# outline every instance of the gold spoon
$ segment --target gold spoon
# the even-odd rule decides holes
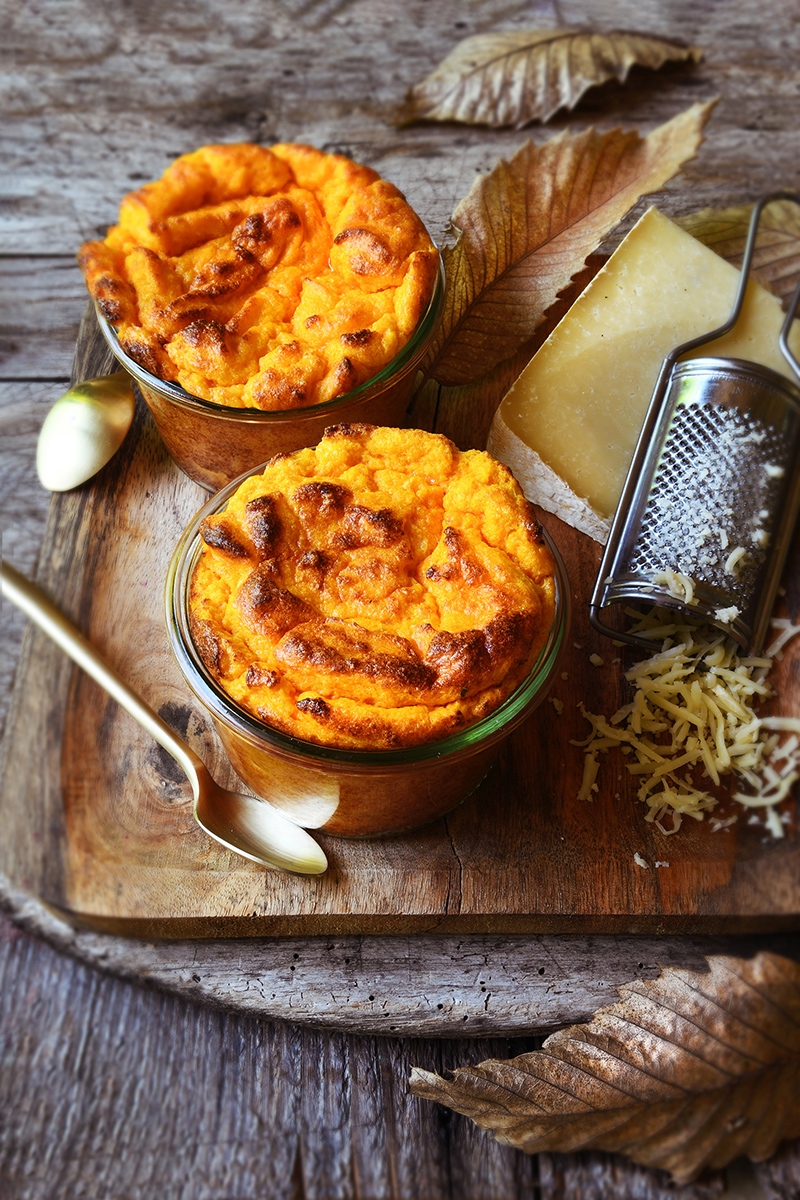
[[[124,370],[74,385],[57,400],[47,415],[40,431],[37,447],[36,466],[39,480],[47,490],[59,492],[70,490],[91,478],[110,460],[120,447],[131,425],[134,413],[134,396],[130,377]]]
[[[287,820],[267,803],[254,797],[229,791],[216,784],[199,756],[138,696],[127,685],[60,610],[39,589],[6,562],[0,565],[1,593],[20,609],[105,690],[174,757],[186,773],[193,788],[195,820],[210,836],[237,854],[267,866],[301,874],[321,874],[328,868],[327,858],[315,840],[303,829]]]

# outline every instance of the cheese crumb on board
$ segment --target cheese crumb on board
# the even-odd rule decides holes
[[[682,342],[717,328],[729,314],[739,277],[737,270],[651,207],[640,219],[532,359],[498,407],[486,447],[512,470],[529,499],[601,543],[605,541],[641,427],[664,357]],[[752,280],[748,286],[743,312],[733,331],[698,353],[754,361],[793,379],[792,372],[777,343],[784,316],[779,301]],[[795,354],[800,353],[800,328],[789,337]]]
[[[644,617],[636,613],[635,632],[661,645],[661,650],[632,666],[624,675],[633,688],[633,699],[609,718],[580,709],[593,728],[586,740],[571,743],[584,748],[584,772],[577,799],[589,800],[598,791],[599,755],[616,747],[628,756],[627,770],[640,780],[637,796],[647,807],[645,820],[655,824],[665,836],[679,831],[684,815],[700,821],[717,806],[717,799],[701,785],[704,778],[717,785],[723,777],[734,774],[738,784],[731,797],[747,809],[762,810],[765,827],[775,838],[784,836],[783,821],[774,807],[788,797],[800,774],[800,717],[758,716],[754,706],[773,694],[765,678],[772,664],[771,655],[744,657],[735,642],[717,630],[665,609],[654,609]],[[800,626],[778,620],[782,635],[800,632]],[[726,829],[736,820],[736,816],[723,820],[714,817],[713,829]],[[780,635],[773,645],[785,644]]]
[[[781,631],[765,651],[765,657],[769,659],[777,658],[782,655],[783,646],[800,631],[800,625],[795,625],[787,618],[773,618],[771,624],[775,628]]]

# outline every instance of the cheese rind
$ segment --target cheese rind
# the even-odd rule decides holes
[[[645,213],[523,371],[497,409],[487,448],[516,474],[529,499],[601,542],[605,540],[663,359],[679,344],[719,327],[729,316],[739,279],[736,269],[652,208]],[[694,355],[740,358],[764,365],[797,382],[777,343],[784,316],[779,301],[751,280],[739,321],[731,333],[701,348]],[[796,355],[800,352],[800,333],[796,328],[790,341]]]
[[[489,453],[510,468],[526,496],[546,511],[556,514],[576,529],[604,544],[608,536],[611,521],[600,516],[586,500],[576,495],[565,481],[524,441],[509,427],[498,412],[491,427],[487,447]]]

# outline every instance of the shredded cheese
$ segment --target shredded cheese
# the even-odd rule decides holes
[[[728,607],[715,610],[714,614],[715,620],[728,624],[732,623],[739,615],[739,608],[736,606],[730,606]]]
[[[668,568],[666,570],[657,572],[653,578],[653,582],[658,585],[664,586],[670,595],[688,605],[692,602],[694,595],[694,582],[687,574]]]
[[[725,561],[723,569],[726,574],[732,574],[736,569],[739,562],[744,558],[746,551],[743,546],[737,546],[730,554]]]
[[[598,786],[595,781],[599,770],[599,764],[595,751],[587,751],[584,758],[584,766],[582,783],[578,793],[578,800],[585,800],[591,798],[591,792],[598,792]]]
[[[782,651],[784,645],[797,633],[800,628],[785,618],[773,618],[771,622],[773,626],[781,631],[766,650],[764,655],[771,659],[779,656]]]
[[[645,617],[629,612],[637,621],[634,630],[662,647],[658,652],[634,665],[624,676],[634,688],[633,699],[609,718],[580,709],[592,728],[583,742],[573,741],[585,750],[584,771],[578,798],[590,800],[598,790],[599,756],[615,746],[628,756],[627,769],[638,781],[637,796],[647,807],[645,820],[655,824],[666,836],[677,832],[685,815],[701,821],[716,805],[717,799],[700,785],[704,777],[717,786],[725,775],[736,774],[740,785],[732,793],[733,799],[750,810],[761,810],[766,829],[775,837],[784,837],[784,822],[774,807],[787,798],[800,776],[800,717],[758,716],[753,705],[773,694],[765,680],[775,654],[800,627],[781,618],[772,621],[781,632],[764,656],[742,657],[735,642],[716,629],[665,609],[654,609]],[[714,817],[711,828],[723,830],[735,822],[736,816],[724,820]]]

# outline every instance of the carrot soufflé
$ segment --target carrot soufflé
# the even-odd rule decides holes
[[[369,168],[302,144],[278,144],[269,148],[246,143],[205,147],[177,159],[159,180],[123,197],[118,222],[103,240],[84,243],[78,256],[90,293],[118,336],[123,353],[153,376],[180,384],[190,395],[223,406],[285,411],[329,402],[353,391],[387,366],[411,339],[434,293],[440,257],[424,226],[397,188]]]
[[[202,549],[191,583],[190,618],[191,633],[207,670],[234,701],[265,724],[306,741],[350,749],[392,749],[418,745],[454,734],[497,709],[527,677],[550,633],[556,602],[555,566],[531,506],[508,470],[483,451],[461,451],[442,435],[361,424],[332,426],[317,446],[276,457],[242,483],[222,511],[201,522]]]

